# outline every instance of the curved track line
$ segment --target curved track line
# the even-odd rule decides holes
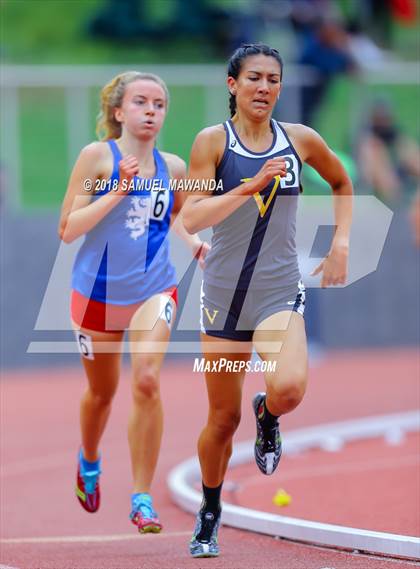
[[[420,559],[420,539],[414,537],[315,522],[273,514],[232,505],[224,502],[222,520],[224,524],[238,528],[314,544],[381,554],[398,557]],[[331,448],[332,444],[339,447],[348,441],[368,439],[380,436],[401,435],[405,432],[420,430],[420,414],[416,411],[317,426],[286,433],[285,453],[293,454],[312,448]],[[199,460],[194,457],[180,464],[169,473],[167,483],[173,499],[180,507],[192,513],[196,512],[201,502],[201,494],[194,489],[193,484],[201,479]],[[232,457],[231,466],[239,465],[253,461],[254,441],[247,441],[238,445]]]

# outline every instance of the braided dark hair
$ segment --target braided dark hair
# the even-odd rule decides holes
[[[282,79],[283,67],[283,62],[281,57],[276,49],[272,48],[265,44],[259,43],[254,44],[243,44],[234,52],[229,61],[228,66],[227,75],[236,79],[237,79],[241,71],[243,62],[247,57],[261,54],[272,57],[280,64],[280,79]],[[230,93],[229,100],[229,107],[231,118],[236,113],[236,96]]]

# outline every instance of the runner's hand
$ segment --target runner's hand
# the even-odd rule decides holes
[[[246,191],[244,195],[251,195],[261,191],[269,184],[271,180],[277,176],[284,177],[287,175],[286,168],[286,163],[284,159],[280,157],[267,160],[257,174],[250,180],[249,191]]]
[[[329,286],[344,285],[347,279],[348,269],[348,247],[342,247],[340,248],[333,248],[330,252],[316,268],[312,271],[311,276],[315,276],[322,272],[321,285],[322,289]]]
[[[126,155],[119,163],[119,181],[120,179],[119,189],[117,193],[128,193],[130,189],[130,184],[133,179],[139,172],[139,166],[138,161],[136,157],[132,155]]]
[[[204,269],[206,256],[209,251],[211,247],[210,246],[207,242],[201,242],[201,244],[195,248],[194,255],[194,257],[198,259],[199,265],[201,269]]]

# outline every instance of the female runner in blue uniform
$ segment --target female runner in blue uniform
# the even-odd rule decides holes
[[[198,450],[202,473],[203,499],[190,545],[190,552],[195,557],[217,556],[219,552],[217,537],[221,511],[220,494],[232,447],[232,437],[239,424],[243,381],[253,347],[263,361],[271,362],[271,370],[265,373],[266,391],[255,394],[253,408],[256,417],[257,435],[254,449],[257,465],[264,474],[273,474],[281,456],[281,441],[278,424],[279,416],[291,411],[302,401],[307,381],[307,350],[304,321],[305,289],[300,279],[295,242],[296,208],[301,187],[300,172],[303,161],[314,167],[330,185],[333,191],[336,229],[329,254],[313,272],[322,275],[321,286],[344,284],[346,279],[351,218],[352,184],[338,158],[314,130],[299,124],[278,123],[270,117],[281,91],[283,64],[277,50],[261,44],[244,45],[234,53],[229,62],[227,84],[230,94],[231,120],[206,128],[197,135],[191,152],[190,177],[194,179],[214,179],[221,190],[188,197],[183,216],[186,229],[191,233],[213,226],[211,249],[206,258],[201,299],[202,340],[209,405],[208,421],[199,439]]]
[[[157,150],[154,143],[166,116],[169,99],[167,87],[156,75],[128,71],[116,77],[102,89],[98,133],[103,141],[91,143],[82,150],[73,169],[62,209],[59,232],[62,239],[69,243],[81,236],[86,236],[74,264],[72,282],[71,314],[88,382],[87,389],[81,401],[80,416],[82,445],[79,454],[76,494],[82,507],[90,513],[99,509],[101,463],[99,444],[107,422],[119,380],[124,329],[128,329],[131,351],[133,404],[129,419],[128,434],[133,476],[133,492],[130,518],[140,532],[159,532],[162,526],[153,507],[150,489],[158,458],[163,426],[163,417],[159,386],[159,375],[176,310],[176,280],[174,268],[169,260],[168,233],[172,216],[180,211],[183,193],[170,191],[168,180],[185,178],[186,164],[178,156]],[[201,261],[208,246],[186,232],[178,219],[173,227],[188,241],[194,255],[201,249]]]

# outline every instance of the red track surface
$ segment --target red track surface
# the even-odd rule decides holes
[[[280,476],[268,478],[263,484],[253,464],[233,470],[228,479],[237,483],[237,488],[232,494],[231,502],[246,507],[321,522],[413,536],[420,535],[420,485],[418,481],[420,461],[420,437],[418,433],[409,435],[399,446],[391,446],[382,439],[357,442],[348,445],[335,454],[319,450],[309,451],[299,456],[293,456],[284,461]],[[293,498],[289,506],[280,508],[273,503],[273,498],[280,486]]]
[[[101,510],[95,515],[86,514],[79,506],[73,494],[76,455],[79,443],[78,424],[78,401],[85,382],[81,369],[64,370],[52,369],[31,374],[11,373],[4,380],[1,393],[2,539],[15,539],[15,543],[1,542],[1,563],[22,569],[36,568],[73,569],[206,569],[323,569],[378,569],[386,567],[413,567],[411,563],[323,549],[226,528],[220,531],[221,556],[217,559],[192,560],[186,550],[194,518],[172,505],[166,486],[166,477],[172,467],[195,453],[196,438],[206,418],[206,396],[202,375],[192,374],[192,364],[166,364],[162,377],[162,389],[166,414],[166,431],[154,489],[155,503],[165,527],[161,535],[139,536],[128,522],[130,486],[130,472],[125,432],[129,405],[129,369],[125,370],[102,447],[104,474],[102,478],[103,499]],[[333,454],[315,451],[296,457],[285,457],[273,478],[259,476],[254,465],[233,469],[227,478],[241,482],[234,497],[243,505],[314,519],[418,536],[419,521],[416,509],[419,492],[419,470],[414,461],[419,444],[418,437],[410,434],[399,447],[385,445],[384,441],[356,442]],[[414,409],[419,402],[418,365],[415,352],[379,352],[334,354],[311,372],[311,381],[307,396],[300,408],[282,420],[283,431],[309,425]],[[250,403],[253,393],[262,387],[261,376],[250,375],[245,385],[243,419],[236,440],[253,438],[254,424]],[[281,510],[272,505],[271,499],[278,487],[284,487],[293,497],[293,504]],[[35,538],[39,541],[23,542],[23,538]],[[226,491],[225,500],[233,497]]]

